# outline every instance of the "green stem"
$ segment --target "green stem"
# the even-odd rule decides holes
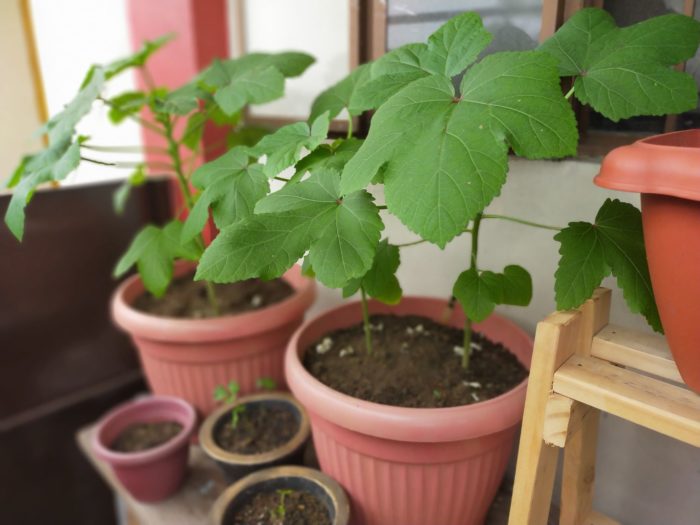
[[[571,97],[574,93],[575,88],[572,84],[572,86],[568,92],[566,93],[565,98],[567,100],[571,98]]]
[[[529,226],[556,231],[561,231],[563,228],[555,226],[547,225],[526,220],[515,217],[508,216],[504,215],[492,214],[483,214],[482,219],[499,219],[517,223]]]
[[[360,287],[361,297],[361,304],[363,319],[363,326],[365,337],[365,342],[368,355],[372,355],[372,346],[371,325],[370,325],[368,308],[366,292],[363,286]]]
[[[173,128],[173,124],[168,115],[163,115],[158,117],[160,122],[162,123],[168,145],[168,153],[173,162],[173,167],[181,189],[186,207],[188,211],[192,209],[194,202],[193,196],[189,186],[189,182],[184,173],[182,167],[182,160],[180,154],[180,146],[174,137]],[[209,302],[215,315],[219,315],[219,304],[215,289],[211,282],[205,280]],[[205,244],[203,236],[201,232],[197,240],[201,249],[204,250]]]
[[[130,114],[126,117],[144,127],[160,135],[164,135],[163,130],[154,124],[143,119],[139,116],[134,114]],[[110,107],[113,107],[113,104],[108,100],[98,96],[98,100]]]
[[[88,162],[99,165],[125,169],[133,169],[137,168],[142,165],[142,163],[134,162],[116,162],[104,161],[88,157],[81,156],[80,159],[83,161]],[[171,170],[173,166],[163,163],[150,163],[149,166],[155,169],[164,169]]]
[[[168,154],[168,150],[164,148],[141,146],[107,146],[88,144],[83,143],[79,147],[89,150],[100,152],[127,153],[140,153],[147,152]]]
[[[346,138],[348,139],[352,138],[353,134],[353,117],[351,116],[349,116],[348,121],[348,128]]]
[[[480,213],[475,216],[472,227],[470,261],[470,269],[477,270],[477,265],[478,245],[480,226],[483,215],[484,214]],[[465,314],[464,333],[463,344],[464,352],[462,356],[462,365],[463,369],[468,369],[471,353],[472,320]]]

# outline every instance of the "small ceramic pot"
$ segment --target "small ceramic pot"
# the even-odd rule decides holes
[[[179,319],[155,316],[136,310],[130,306],[144,291],[143,283],[137,275],[125,280],[115,291],[112,301],[112,315],[115,323],[130,335],[137,349],[149,385],[153,393],[180,397],[194,405],[201,415],[205,416],[216,407],[212,394],[216,386],[234,380],[239,384],[241,395],[256,391],[256,381],[262,377],[273,379],[281,390],[286,388],[283,370],[284,350],[291,335],[302,322],[306,311],[315,299],[315,282],[303,276],[298,265],[287,271],[283,278],[295,289],[293,295],[279,302],[256,311],[205,319]],[[194,264],[180,261],[175,268],[176,277],[193,272]]]
[[[311,493],[321,500],[327,509],[333,525],[348,525],[350,516],[350,507],[346,494],[336,481],[319,471],[305,467],[293,466],[281,466],[267,469],[250,474],[237,482],[224,491],[214,504],[211,513],[211,524],[216,525],[226,525],[233,522],[234,514],[257,493],[284,489],[301,490]]]
[[[597,185],[610,189],[641,193],[643,232],[651,280],[658,309],[668,343],[681,375],[688,386],[700,394],[700,307],[698,301],[700,294],[700,280],[698,274],[700,267],[700,130],[694,129],[650,137],[612,151],[604,158],[599,175],[594,179]]]
[[[338,481],[348,493],[352,503],[353,523],[357,525],[477,525],[482,523],[504,475],[522,416],[526,390],[526,380],[505,393],[489,400],[469,405],[445,408],[411,408],[391,406],[361,400],[336,391],[322,383],[307,371],[302,362],[302,354],[310,344],[336,329],[345,328],[361,322],[362,312],[359,302],[352,302],[330,310],[304,324],[293,336],[286,355],[286,374],[290,388],[309,413],[314,443],[321,469]],[[514,323],[494,314],[482,323],[475,324],[474,329],[513,352],[523,365],[529,368],[533,344],[532,338]],[[439,322],[447,306],[446,300],[423,297],[404,297],[398,305],[389,306],[375,301],[369,301],[369,312],[400,315],[421,315]],[[463,324],[463,313],[456,307],[448,324],[460,328]]]
[[[96,456],[111,466],[117,478],[128,492],[137,500],[145,502],[155,502],[167,498],[179,489],[184,479],[188,458],[190,438],[195,429],[196,413],[193,407],[182,399],[166,396],[150,396],[120,405],[105,415],[98,423],[92,441],[92,446]],[[180,433],[162,445],[143,451],[128,453],[114,451],[110,447],[120,433],[131,425],[139,423],[152,423],[171,421],[179,423],[183,427]]]
[[[228,482],[232,483],[252,472],[281,464],[302,464],[305,446],[310,436],[310,426],[307,414],[303,407],[288,393],[282,392],[266,392],[243,397],[234,403],[223,406],[208,416],[200,428],[199,437],[200,446],[208,456],[215,460],[222,470]],[[298,422],[299,427],[296,433],[288,442],[275,449],[256,454],[243,454],[230,452],[218,445],[214,437],[222,425],[229,424],[231,411],[233,407],[240,405],[250,406],[256,404],[271,407],[280,407],[290,411]]]

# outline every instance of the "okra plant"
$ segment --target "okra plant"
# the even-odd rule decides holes
[[[237,382],[232,380],[226,385],[217,385],[214,391],[213,397],[215,401],[226,404],[230,404],[235,403],[238,398],[238,394],[240,390],[240,386]],[[237,428],[240,417],[245,410],[246,406],[242,404],[234,406],[231,410],[231,419],[230,424],[231,428]]]
[[[186,221],[179,220],[180,213],[164,226],[148,225],[138,233],[115,269],[115,276],[122,276],[135,264],[147,290],[156,296],[162,296],[172,279],[174,261],[178,259],[198,261],[204,249],[203,229],[210,213],[217,227],[222,228],[252,214],[256,201],[269,192],[268,178],[259,164],[250,164],[235,146],[255,144],[268,130],[245,124],[243,117],[245,106],[268,102],[283,96],[285,78],[299,76],[315,61],[310,55],[294,52],[271,54],[254,53],[235,59],[217,60],[187,83],[173,90],[156,85],[148,71],[147,60],[171,38],[165,37],[146,43],[138,53],[107,65],[91,67],[74,99],[59,113],[51,118],[41,130],[48,137],[48,147],[37,154],[24,157],[7,184],[13,193],[4,221],[19,241],[24,235],[25,208],[37,188],[46,183],[58,183],[84,162],[110,166],[116,169],[132,169],[133,173],[115,195],[115,208],[123,209],[130,187],[144,184],[146,171],[170,174],[177,180],[182,204],[189,214]],[[89,137],[79,135],[75,128],[97,103],[107,106],[109,120],[116,125],[129,118],[162,137],[164,148],[141,148],[97,144]],[[194,170],[194,161],[203,153],[201,137],[208,122],[229,128],[227,143],[212,146],[235,148],[203,169]],[[148,87],[142,91],[130,91],[106,98],[103,94],[109,80],[130,69],[139,69]],[[141,152],[160,155],[163,161],[138,163],[128,162],[106,162],[98,157],[105,152],[132,154]],[[213,312],[218,312],[214,287],[206,283]],[[318,132],[325,138],[326,129]]]
[[[294,494],[295,491],[292,489],[279,489],[275,491],[279,497],[279,503],[274,509],[270,511],[271,519],[276,523],[283,523],[286,513],[285,500],[287,496]]]
[[[695,54],[700,38],[700,24],[691,18],[672,13],[620,29],[607,12],[592,8],[579,11],[536,50],[484,53],[492,38],[477,14],[467,13],[454,17],[429,37],[427,42],[405,45],[358,69],[315,99],[308,123],[294,124],[264,138],[257,148],[273,144],[285,152],[267,160],[265,174],[284,179],[284,187],[259,200],[252,215],[225,227],[200,260],[196,278],[222,282],[279,276],[304,256],[304,270],[329,287],[344,289],[345,295],[361,292],[368,352],[372,350],[366,296],[391,304],[399,301],[402,291],[396,276],[402,246],[380,238],[384,225],[381,212],[391,213],[420,237],[413,243],[430,242],[442,248],[463,233],[472,236],[468,267],[457,277],[452,291],[465,313],[462,365],[468,367],[472,324],[487,318],[498,304],[528,305],[532,296],[532,279],[524,268],[511,264],[499,272],[481,267],[478,257],[480,227],[484,220],[502,220],[556,230],[561,254],[554,292],[559,309],[576,307],[588,298],[606,275],[615,275],[631,310],[642,313],[654,329],[661,330],[646,263],[639,210],[617,200],[606,200],[593,223],[575,222],[560,228],[487,212],[487,208],[507,180],[509,153],[530,159],[556,159],[576,155],[579,136],[571,101],[572,97],[614,121],[639,115],[678,113],[697,107],[697,87],[692,77],[673,67]],[[344,108],[352,117],[374,109],[369,134],[364,141],[350,137],[329,143],[306,140],[320,118],[337,116]],[[379,205],[367,188],[373,184],[383,185],[386,202]],[[281,169],[294,166],[292,177],[280,177]],[[302,159],[302,146],[311,151]]]

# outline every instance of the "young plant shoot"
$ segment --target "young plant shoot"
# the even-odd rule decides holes
[[[187,84],[171,90],[154,83],[147,66],[149,57],[169,41],[169,36],[145,43],[138,53],[107,65],[91,67],[74,99],[59,113],[51,118],[40,131],[48,137],[48,147],[39,153],[24,157],[6,185],[14,191],[4,221],[19,241],[24,235],[25,209],[37,188],[46,183],[59,183],[83,162],[131,170],[131,174],[114,195],[114,204],[118,212],[123,211],[131,188],[145,183],[147,172],[168,173],[177,180],[183,211],[187,211],[187,220],[174,219],[163,226],[149,225],[140,231],[116,266],[114,273],[118,278],[135,265],[147,290],[158,298],[165,293],[173,277],[173,264],[177,260],[199,261],[205,246],[202,233],[210,214],[217,228],[223,228],[253,214],[255,203],[269,192],[268,176],[248,147],[258,142],[269,131],[244,123],[245,106],[273,101],[283,95],[285,78],[300,76],[315,60],[309,55],[292,52],[273,54],[256,53],[229,60],[216,60]],[[110,121],[116,126],[129,118],[162,138],[163,147],[110,146],[96,143],[76,131],[81,121],[97,103],[107,107]],[[234,148],[207,165],[194,169],[196,162],[204,153],[201,142],[205,126],[210,123],[227,127],[228,133],[226,143],[211,146],[213,150]],[[106,98],[103,94],[112,78],[132,68],[138,70],[146,81],[146,90],[130,91]],[[106,152],[128,156],[137,153],[160,156],[158,161],[104,161],[99,157]],[[218,316],[218,304],[214,288],[208,280],[206,287],[212,313]],[[317,137],[325,138],[328,122],[320,118],[315,131]],[[310,141],[306,144],[313,149],[318,145]]]
[[[226,404],[232,404],[236,402],[240,389],[239,384],[235,381],[230,381],[226,386],[220,385],[216,386],[213,396],[215,401]],[[230,424],[231,428],[237,428],[241,414],[245,411],[245,405],[236,405],[231,410],[231,419]]]
[[[304,271],[328,287],[342,288],[346,297],[360,290],[367,352],[373,351],[367,296],[392,304],[399,302],[402,291],[396,276],[401,248],[428,241],[442,248],[465,232],[472,235],[466,268],[455,280],[453,293],[465,313],[462,363],[465,368],[470,364],[472,324],[486,319],[499,304],[528,306],[532,296],[532,280],[526,269],[512,264],[497,272],[479,265],[479,236],[483,221],[498,220],[555,231],[562,255],[556,275],[556,297],[559,308],[574,308],[588,298],[606,275],[614,274],[632,311],[641,312],[655,329],[661,329],[651,289],[641,231],[640,213],[635,207],[612,199],[605,202],[593,224],[575,222],[562,228],[486,211],[507,180],[509,154],[530,159],[555,159],[575,156],[579,139],[576,121],[569,99],[573,97],[614,121],[639,115],[676,114],[697,107],[697,87],[692,77],[673,67],[694,55],[700,40],[700,23],[686,16],[669,14],[620,29],[606,11],[593,8],[580,10],[536,50],[487,52],[492,38],[477,14],[465,13],[452,18],[424,42],[405,45],[358,69],[315,99],[308,122],[293,124],[263,138],[251,151],[269,156],[262,173],[272,178],[291,165],[296,173],[277,191],[259,200],[251,213],[226,226],[202,256],[195,278],[221,282],[278,277],[304,256]],[[365,141],[349,137],[324,144],[327,119],[336,117],[344,109],[353,117],[373,109],[370,131]],[[384,212],[395,216],[420,239],[402,246],[381,238]],[[382,184],[386,203],[378,205],[367,187]],[[302,147],[311,152],[301,159]]]

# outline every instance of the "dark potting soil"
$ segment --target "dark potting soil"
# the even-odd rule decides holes
[[[227,414],[223,424],[218,425],[215,431],[214,439],[219,446],[230,452],[241,454],[254,454],[266,452],[279,447],[290,441],[299,429],[299,423],[292,412],[283,408],[275,406],[265,406],[261,403],[252,403],[245,406],[244,410],[239,413],[238,422],[235,428],[231,424],[230,414]]]
[[[461,357],[458,353],[463,344],[463,331],[437,323],[425,317],[415,316],[371,315],[373,354],[368,356],[362,324],[331,332],[305,349],[303,361],[306,368],[320,381],[338,391],[357,398],[388,405],[407,407],[449,407],[471,404],[495,397],[513,388],[527,376],[527,371],[513,354],[502,345],[495,343],[475,332],[472,337],[472,350],[468,370],[461,367]]]
[[[219,307],[219,315],[215,313],[209,302],[206,283],[202,281],[193,281],[191,275],[173,280],[163,297],[157,298],[149,293],[145,293],[137,298],[132,307],[157,316],[180,318],[206,318],[241,313],[262,308],[281,301],[292,295],[295,291],[284,279],[277,279],[269,281],[254,279],[228,284],[214,284]]]
[[[141,451],[153,448],[165,443],[180,433],[183,427],[179,423],[171,421],[166,422],[148,423],[139,423],[129,426],[120,433],[111,445],[111,449],[118,452],[134,452]]]
[[[258,493],[244,506],[239,510],[227,525],[331,525],[331,520],[327,509],[323,503],[310,492],[296,490],[284,494],[284,512],[279,508],[282,498],[281,491],[274,491]]]

